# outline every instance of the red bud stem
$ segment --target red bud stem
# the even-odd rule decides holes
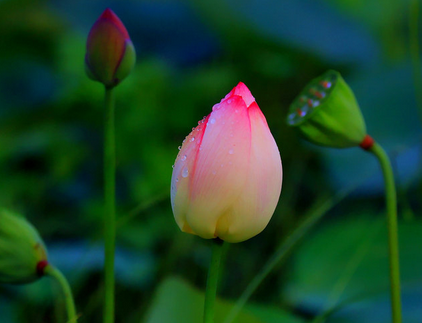
[[[41,277],[45,275],[45,269],[49,264],[47,260],[42,260],[37,263],[36,270],[38,276]]]
[[[367,135],[366,135],[362,141],[359,146],[363,149],[366,150],[367,150],[371,149],[375,142],[373,138],[371,136]]]

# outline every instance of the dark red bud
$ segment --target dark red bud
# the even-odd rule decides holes
[[[365,150],[369,150],[373,145],[375,142],[373,138],[371,136],[367,135],[366,135],[363,140],[360,144],[359,146],[363,149]]]

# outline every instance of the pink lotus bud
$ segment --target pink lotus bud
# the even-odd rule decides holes
[[[116,85],[126,77],[134,67],[136,59],[135,49],[125,27],[119,18],[115,15],[113,11],[107,8],[93,25],[88,36],[86,48],[85,65],[86,72],[91,79],[101,82],[108,87],[112,87]]]
[[[271,218],[279,199],[282,181],[282,166],[278,148],[269,129],[265,118],[246,85],[239,83],[222,101],[214,106],[211,113],[199,122],[198,126],[187,136],[176,159],[171,180],[171,197],[172,207],[176,222],[182,231],[197,235],[205,239],[218,238],[232,243],[246,240],[260,233],[267,225]]]

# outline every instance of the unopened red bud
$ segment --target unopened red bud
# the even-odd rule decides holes
[[[85,66],[87,74],[91,79],[101,82],[107,87],[112,87],[116,85],[129,75],[135,64],[136,60],[136,54],[132,42],[126,29],[122,22],[112,10],[107,8],[93,25],[88,36],[86,47]]]

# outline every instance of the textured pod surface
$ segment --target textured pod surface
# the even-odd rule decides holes
[[[338,72],[331,70],[310,82],[294,101],[290,107],[287,119],[287,123],[292,126],[298,127],[302,135],[308,140],[316,144],[326,146],[338,148],[344,148],[358,146],[362,141],[366,134],[366,128],[364,120],[354,94]]]

